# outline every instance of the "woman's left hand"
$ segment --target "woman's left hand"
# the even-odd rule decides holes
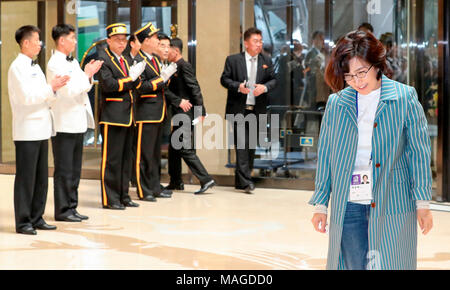
[[[423,234],[425,235],[432,229],[433,225],[433,220],[432,215],[430,209],[418,209],[417,212],[417,216],[418,222]]]

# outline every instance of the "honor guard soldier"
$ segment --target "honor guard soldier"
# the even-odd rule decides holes
[[[134,98],[133,90],[141,85],[139,76],[145,67],[144,62],[131,66],[122,54],[126,47],[128,31],[125,24],[117,23],[107,26],[107,47],[99,52],[99,59],[105,62],[99,72],[99,80],[102,101],[100,123],[103,134],[101,173],[102,204],[104,208],[121,210],[127,207],[138,207],[137,203],[132,202],[128,192],[131,169],[131,162],[132,128],[134,120],[133,107]]]
[[[69,24],[59,24],[52,28],[52,37],[56,44],[56,48],[47,65],[47,79],[50,83],[56,75],[67,75],[71,77],[67,85],[56,92],[57,98],[52,104],[56,134],[52,139],[52,145],[54,160],[54,185],[55,221],[78,222],[89,218],[78,213],[77,209],[78,201],[78,190],[81,174],[84,132],[89,128],[94,129],[95,123],[88,95],[92,87],[92,77],[101,67],[103,62],[92,60],[86,65],[84,71],[80,67],[78,61],[70,56],[76,48],[77,41],[74,27]]]
[[[138,129],[136,164],[137,192],[140,199],[147,201],[156,201],[156,197],[171,197],[172,191],[165,189],[161,186],[160,181],[161,146],[162,130],[162,123],[166,115],[166,100],[164,94],[164,90],[170,78],[176,71],[176,64],[172,63],[164,69],[161,68],[161,61],[157,55],[159,47],[158,30],[150,22],[135,33],[136,36],[141,44],[141,50],[135,59],[143,60],[146,64],[145,70],[141,76],[142,80],[142,84],[137,89],[139,96],[136,101],[136,121]]]
[[[56,75],[48,85],[44,74],[39,66],[33,60],[39,53],[41,49],[41,42],[39,38],[40,31],[36,26],[27,25],[19,28],[15,34],[15,38],[20,47],[20,53],[10,66],[8,73],[8,90],[13,119],[12,123],[16,157],[16,175],[14,185],[14,203],[16,232],[21,234],[36,235],[36,229],[45,230],[55,230],[56,226],[48,225],[43,218],[46,203],[48,187],[48,140],[54,133],[53,123],[49,103],[55,99],[55,92],[67,84],[71,77]]]
[[[139,41],[136,37],[135,34],[131,34],[129,38],[127,47],[123,53],[129,64],[134,64],[134,59],[139,53],[141,45]],[[135,188],[137,184],[136,177],[136,170],[135,166],[136,162],[137,135],[137,129],[134,123],[133,127],[132,150],[130,153],[132,157],[130,181],[131,185],[130,186]],[[137,98],[138,94],[137,94],[136,89],[133,93],[133,97]],[[135,111],[133,113],[135,117]],[[134,108],[135,109],[135,105]]]

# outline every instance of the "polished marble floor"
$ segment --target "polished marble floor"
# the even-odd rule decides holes
[[[123,212],[101,209],[99,180],[82,180],[79,191],[80,199],[79,212],[89,216],[90,220],[79,223],[55,222],[53,216],[53,179],[49,180],[49,190],[45,218],[49,224],[57,225],[57,231],[39,231],[37,236],[16,235],[14,227],[13,198],[13,175],[0,175],[1,196],[0,209],[0,269],[231,269],[325,269],[328,236],[314,232],[310,222],[312,209],[307,203],[312,193],[305,191],[281,190],[257,188],[254,195],[248,195],[227,187],[216,187],[208,195],[194,196],[193,192],[199,187],[187,184],[185,192],[175,192],[172,199],[159,199],[157,203],[139,202],[140,208],[129,208]],[[450,269],[450,212],[433,211],[435,227],[428,236],[419,235],[418,262],[419,269]],[[134,191],[131,195],[136,200]]]

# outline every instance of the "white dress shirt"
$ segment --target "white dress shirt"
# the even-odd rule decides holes
[[[252,66],[252,62],[251,60],[253,57],[246,51],[245,52],[245,56],[247,72],[247,82],[249,81],[251,76],[250,77]],[[251,89],[251,91],[247,95],[247,99],[246,104],[249,105],[255,105],[256,101],[255,102],[255,97],[253,94],[253,89]],[[253,58],[255,58],[256,58],[255,65],[255,81],[256,83],[256,78],[258,63],[258,55],[257,55]]]
[[[147,53],[148,52],[143,51],[146,56],[150,62],[153,58],[153,56],[152,55]]]
[[[75,58],[70,62],[66,59],[66,55],[60,51],[56,50],[49,60],[47,67],[47,80],[49,84],[56,75],[69,75],[71,80],[63,87],[57,90],[56,94],[57,98],[52,102],[51,106],[54,117],[56,132],[73,133],[84,133],[88,128],[95,129],[95,123],[88,95],[93,85],[88,77],[80,67],[78,62]]]
[[[54,100],[55,96],[51,86],[47,84],[45,76],[39,65],[32,65],[32,59],[24,54],[20,53],[12,63],[8,72],[8,90],[13,119],[12,121],[13,141],[34,141],[45,140],[54,135],[52,115],[49,107],[49,103]]]

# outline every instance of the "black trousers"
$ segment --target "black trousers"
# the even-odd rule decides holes
[[[54,161],[54,190],[55,218],[63,218],[74,214],[78,204],[78,190],[81,174],[83,146],[83,139],[84,133],[68,133],[58,132],[55,136],[51,138]]]
[[[147,196],[160,193],[162,190],[160,183],[160,173],[161,153],[162,131],[163,128],[161,123],[138,123],[137,147],[136,156],[136,169],[137,191],[138,197],[141,199]]]
[[[103,206],[115,204],[124,203],[131,201],[128,191],[131,171],[131,158],[132,134],[132,127],[124,127],[105,124],[102,124],[103,138],[101,173],[101,182],[102,202]]]
[[[196,151],[194,147],[194,127],[190,125],[191,126],[174,126],[170,135],[169,156],[169,166],[168,170],[170,177],[170,183],[175,185],[182,183],[182,168],[181,159],[183,159],[194,175],[198,178],[201,185],[203,185],[212,180],[212,179],[196,154]],[[175,131],[177,137],[179,133],[179,139],[175,140],[184,146],[180,149],[174,149],[172,137]]]
[[[44,223],[43,216],[45,210],[48,188],[48,140],[40,141],[14,141],[16,150],[16,173],[14,185],[14,203],[16,230],[29,226],[36,226]]]
[[[257,141],[259,135],[258,120],[256,126],[256,139],[254,143],[250,142],[250,129],[255,129],[250,127],[249,123],[245,121],[245,124],[239,124],[235,121],[233,125],[234,141],[236,156],[235,181],[235,189],[244,189],[251,183],[253,183],[251,176],[254,160]],[[246,110],[244,116],[251,114],[255,112]],[[258,119],[258,115],[256,115],[257,121]],[[240,130],[237,130],[239,126]],[[241,134],[242,131],[245,134]]]
[[[138,127],[133,125],[132,128],[132,140],[131,159],[132,159],[131,164],[131,168],[130,181],[133,185],[137,184],[136,173],[136,157],[137,147],[137,143],[138,135],[137,137],[138,131]]]

